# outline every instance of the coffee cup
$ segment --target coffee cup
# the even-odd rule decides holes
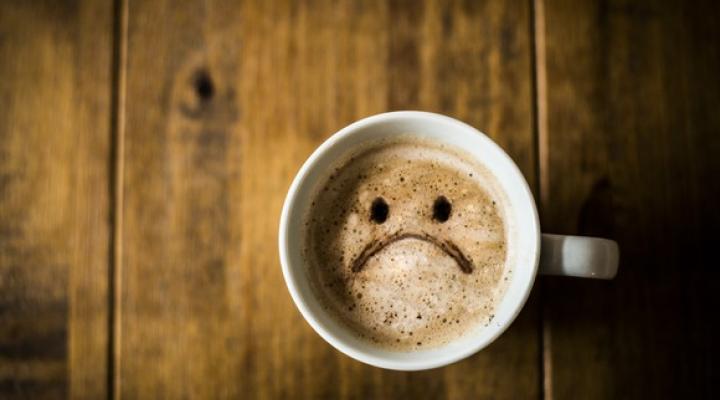
[[[465,358],[485,348],[504,332],[518,315],[526,301],[538,274],[557,275],[602,279],[612,279],[617,272],[619,255],[617,243],[609,239],[541,233],[537,207],[528,183],[513,160],[490,138],[471,126],[450,117],[432,113],[415,111],[400,111],[371,116],[353,123],[334,134],[316,149],[299,170],[288,191],[281,214],[279,230],[279,254],[285,282],[295,304],[309,325],[334,348],[357,360],[377,367],[399,370],[421,370],[444,366]],[[303,247],[308,235],[304,218],[313,205],[314,193],[329,170],[338,160],[369,142],[382,142],[409,135],[423,141],[427,140],[463,150],[464,154],[481,164],[493,175],[503,193],[508,227],[505,237],[513,255],[508,257],[508,266],[513,272],[495,309],[490,323],[469,328],[466,333],[447,343],[430,348],[401,351],[377,345],[360,337],[352,328],[338,320],[319,298],[311,283]]]

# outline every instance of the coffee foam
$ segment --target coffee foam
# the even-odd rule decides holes
[[[498,301],[502,298],[508,282],[506,230],[503,218],[503,194],[491,173],[461,152],[436,143],[407,138],[371,144],[337,164],[318,189],[304,223],[307,230],[304,253],[312,286],[328,312],[363,337],[386,347],[403,351],[442,345],[492,320]],[[446,197],[452,205],[450,217],[444,224],[433,218],[433,202],[440,196]],[[380,225],[371,219],[371,203],[381,197],[389,206],[388,219]],[[461,258],[466,258],[473,267],[469,274],[461,268]]]

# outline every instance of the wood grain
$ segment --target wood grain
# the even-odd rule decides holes
[[[282,279],[276,247],[279,211],[287,188],[299,165],[324,138],[355,119],[386,110],[416,108],[442,112],[461,118],[489,133],[514,156],[530,181],[534,183],[530,11],[527,3],[342,1],[248,1],[130,2],[128,11],[127,84],[122,245],[118,386],[121,398],[232,398],[526,398],[539,396],[538,308],[532,304],[501,339],[477,356],[447,368],[415,374],[392,372],[366,366],[339,354],[311,330],[294,307]]]
[[[112,33],[112,10],[110,5],[97,2],[36,2],[2,1],[0,5],[0,214],[0,398],[99,398],[107,395],[108,302],[109,201],[109,166]]]
[[[545,0],[547,99],[547,147],[546,165],[549,183],[544,197],[544,229],[565,233],[593,234],[618,239],[621,249],[620,272],[614,282],[591,282],[566,279],[547,279],[545,313],[549,361],[546,392],[548,398],[713,398],[718,396],[717,339],[716,309],[709,307],[720,288],[716,257],[711,253],[720,219],[717,203],[720,193],[720,137],[720,93],[719,8],[711,2],[583,1]]]

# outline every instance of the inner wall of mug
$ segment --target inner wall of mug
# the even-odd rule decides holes
[[[539,242],[539,230],[537,214],[532,196],[522,175],[510,158],[491,140],[473,128],[456,120],[435,114],[418,112],[394,112],[367,118],[350,125],[333,136],[316,150],[299,172],[288,196],[282,218],[284,227],[281,231],[281,256],[288,286],[295,301],[302,314],[319,334],[333,346],[356,359],[380,367],[406,370],[431,368],[447,364],[468,356],[489,344],[512,322],[526,300],[536,273]],[[410,133],[454,146],[477,158],[496,178],[506,198],[504,213],[507,233],[508,253],[507,267],[512,268],[511,281],[497,307],[493,321],[487,327],[480,325],[460,338],[444,346],[425,350],[402,352],[384,349],[362,339],[326,311],[313,294],[302,255],[302,248],[305,242],[305,230],[302,223],[316,189],[327,175],[328,167],[362,144]]]

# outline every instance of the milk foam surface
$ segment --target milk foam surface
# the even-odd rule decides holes
[[[393,142],[376,143],[340,162],[317,191],[305,221],[306,235],[304,254],[313,289],[329,313],[348,326],[361,337],[388,348],[403,351],[440,346],[492,321],[497,303],[502,299],[508,280],[506,232],[503,216],[503,195],[494,177],[481,165],[474,163],[460,151],[431,142],[421,142],[416,139],[397,139]],[[433,203],[442,195],[451,203],[450,217],[443,223],[433,216]],[[380,223],[372,219],[371,205],[379,197],[389,205],[387,219]],[[464,271],[461,266],[464,257],[472,267],[472,272]]]

